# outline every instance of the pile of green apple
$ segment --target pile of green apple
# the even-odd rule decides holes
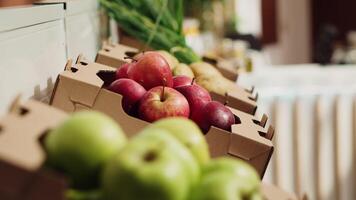
[[[180,117],[166,118],[153,123],[135,136],[129,141],[118,124],[104,114],[93,111],[83,111],[74,114],[58,127],[49,132],[44,141],[44,145],[47,155],[47,167],[57,170],[68,177],[71,189],[67,194],[67,199],[76,200],[172,200],[253,200],[262,199],[259,191],[260,180],[255,170],[247,164],[237,159],[227,158],[210,159],[208,147],[201,131],[195,123],[188,119]]]
[[[165,54],[166,57],[162,56],[162,52],[156,52],[152,51],[139,54],[132,58],[132,62],[123,65],[116,71],[116,80],[111,83],[108,89],[123,96],[122,103],[123,110],[130,115],[137,117],[149,122],[153,122],[166,117],[182,117],[189,118],[195,122],[201,129],[204,133],[208,132],[211,126],[215,126],[224,130],[230,131],[233,124],[235,124],[235,118],[232,112],[224,105],[219,102],[213,101],[208,91],[196,83],[190,76],[180,75],[174,76],[172,75],[183,71],[181,65],[174,62]],[[172,65],[176,65],[173,69]]]

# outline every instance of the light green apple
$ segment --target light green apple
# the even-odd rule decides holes
[[[243,187],[240,189],[244,191],[247,193],[251,193],[256,190],[259,190],[261,181],[259,176],[255,169],[252,166],[245,162],[239,159],[226,157],[222,157],[220,158],[214,159],[205,166],[204,166],[202,174],[209,174],[218,171],[223,171],[228,172],[232,174],[239,180],[244,183],[241,187]]]
[[[50,132],[45,139],[44,143],[48,158],[48,162],[49,166],[59,170],[66,174],[71,179],[73,188],[78,188],[85,189],[93,187],[98,184],[98,174],[102,167],[113,155],[117,154],[122,147],[126,144],[126,138],[122,130],[117,124],[117,123],[107,116],[101,113],[92,111],[83,111],[74,114],[58,127]]]
[[[198,165],[187,149],[165,130],[161,129],[147,129],[131,140],[122,150],[104,169],[102,179],[102,189],[106,200],[120,199],[141,200],[183,200],[187,199],[191,188],[192,180],[189,176],[198,176]]]
[[[243,188],[245,183],[243,181],[239,180],[237,176],[235,176],[228,171],[219,170],[217,171],[213,171],[207,174],[203,175],[200,183],[197,187],[192,193],[190,200],[262,200],[261,196],[258,190],[249,192],[244,191]]]
[[[178,117],[174,117],[170,118],[167,118],[157,121],[150,126],[152,127],[156,127],[168,130],[171,134],[175,137],[184,145],[189,149],[200,165],[206,164],[210,159],[210,155],[208,145],[199,127],[192,121],[186,118]]]

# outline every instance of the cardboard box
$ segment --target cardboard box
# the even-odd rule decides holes
[[[257,102],[257,94],[253,94],[255,89],[247,90],[237,85],[236,87],[225,95],[225,96],[220,94],[214,93],[210,93],[214,100],[219,101],[223,103],[227,102],[227,106],[228,105],[234,108],[253,115],[255,114],[257,107],[256,100]],[[118,68],[126,61],[124,57],[131,56],[136,52],[138,52],[138,50],[134,48],[123,45],[117,44],[104,43],[102,50],[100,50],[97,56],[96,61],[98,63],[110,66],[114,68]],[[238,75],[234,76],[236,81],[237,76]]]
[[[0,119],[0,200],[20,200],[25,199],[48,200],[64,200],[64,192],[67,188],[65,179],[59,175],[47,170],[42,167],[45,160],[45,153],[42,148],[41,143],[41,139],[47,131],[56,126],[66,118],[68,114],[44,104],[30,100],[24,104],[14,103],[10,112],[5,116]]]
[[[144,121],[126,114],[123,110],[121,104],[122,96],[104,88],[114,80],[115,69],[108,66],[96,63],[88,63],[79,57],[74,67],[68,64],[65,71],[60,74],[57,79],[55,88],[51,100],[51,105],[67,112],[73,112],[84,109],[91,109],[100,111],[110,116],[120,124],[128,137],[133,136],[150,123]],[[263,116],[262,120],[258,120],[253,116],[234,109],[230,108],[236,116],[237,121],[242,122],[232,126],[232,133],[213,127],[210,130],[205,136],[207,140],[213,157],[226,156],[238,157],[252,164],[257,170],[262,177],[264,174],[273,151],[273,146],[271,141],[274,131],[272,127],[266,125],[267,117]]]
[[[298,200],[298,198],[296,196],[296,195],[288,193],[273,185],[267,184],[262,184],[261,187],[262,193],[264,197],[265,200]],[[305,199],[302,200],[306,200],[306,197]]]

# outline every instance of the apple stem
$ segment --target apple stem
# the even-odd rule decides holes
[[[193,85],[195,81],[195,77],[194,77],[191,82],[191,85]]]
[[[163,87],[161,95],[161,101],[163,102],[165,100],[164,97],[165,87],[166,83],[166,79],[164,77],[163,82]]]
[[[123,58],[126,59],[130,59],[134,62],[135,62],[139,61],[137,60],[132,57],[127,56]]]

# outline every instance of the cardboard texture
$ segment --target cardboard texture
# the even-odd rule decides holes
[[[219,94],[215,93],[211,93],[212,98],[223,103],[227,102],[229,106],[250,114],[254,115],[257,108],[257,103],[256,105],[257,98],[257,94],[253,94],[254,90],[247,90],[237,85],[236,87],[225,95],[226,96]],[[133,52],[138,52],[138,50],[134,48],[119,44],[107,44],[107,43],[103,45],[103,49],[99,51],[97,57],[96,62],[105,65],[115,68],[119,68],[125,62],[124,58]],[[237,76],[234,78],[236,81]]]
[[[64,193],[66,186],[64,178],[57,175],[42,168],[45,158],[45,154],[40,142],[41,138],[47,131],[61,123],[67,116],[65,113],[42,103],[30,100],[24,104],[14,103],[10,112],[5,116],[0,119],[0,200],[31,200],[29,199],[44,200],[51,199],[56,200],[60,200],[64,199]]]
[[[127,62],[125,58],[139,52],[138,49],[131,47],[123,45],[118,44],[114,44],[107,42],[108,43],[104,43],[102,48],[98,53],[96,58],[96,62],[102,64],[116,68],[118,68],[123,64]]]
[[[227,93],[225,95],[218,94],[214,92],[210,92],[212,99],[218,101],[222,103],[227,103],[225,104],[229,106],[244,112],[253,115],[255,115],[257,108],[257,103],[258,95],[256,92],[254,95],[254,87],[253,87],[249,90],[248,90],[237,85],[236,85],[233,90],[231,90]]]
[[[110,116],[119,123],[128,137],[133,136],[150,123],[128,115],[123,111],[121,103],[122,96],[105,89],[105,86],[113,81],[112,77],[115,73],[115,69],[111,67],[96,63],[88,63],[79,58],[76,64],[60,74],[57,79],[55,88],[51,100],[52,105],[67,112],[74,112],[83,109],[91,109],[100,111]],[[227,156],[231,156],[240,158],[248,162],[254,166],[262,177],[263,176],[273,151],[273,146],[270,140],[273,136],[273,129],[266,126],[267,118],[265,117],[260,121],[255,119],[252,115],[230,108],[242,124],[237,124],[232,127],[233,133],[229,132],[213,127],[210,130],[206,135],[212,157]]]
[[[288,193],[273,185],[266,184],[262,184],[261,186],[261,190],[264,198],[266,200],[298,200],[298,198],[293,194]]]
[[[263,115],[262,119],[258,120],[253,116],[232,108],[229,108],[235,116],[237,123],[231,127],[233,131],[229,132],[214,128],[213,126],[206,136],[212,157],[218,157],[222,155],[227,155],[240,158],[246,161],[256,168],[259,174],[263,177],[273,152],[274,148],[271,141],[274,134],[273,126],[267,125],[267,116]]]

